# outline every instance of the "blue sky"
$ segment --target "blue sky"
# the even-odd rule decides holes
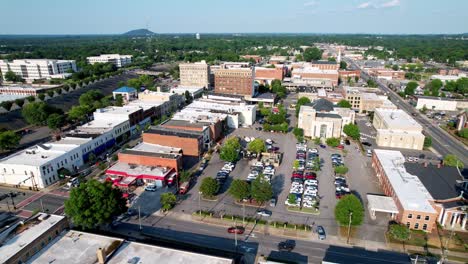
[[[333,33],[375,33],[394,34],[419,33],[423,34],[438,33],[468,33],[468,21],[466,13],[468,6],[468,0],[283,0],[76,0],[2,0],[0,6],[1,10],[0,23],[0,34],[106,34],[121,33],[133,29],[147,27],[157,33],[190,33],[199,32],[203,33],[268,32]]]

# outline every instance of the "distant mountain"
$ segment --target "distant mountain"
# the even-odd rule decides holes
[[[127,36],[145,36],[153,35],[157,34],[147,29],[136,29],[127,32],[122,35]]]

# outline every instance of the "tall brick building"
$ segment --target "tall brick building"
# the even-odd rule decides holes
[[[228,94],[240,95],[253,96],[255,93],[254,84],[255,76],[255,72],[254,68],[231,68],[229,69],[225,68],[223,69],[217,69],[214,73],[214,79],[215,93]]]

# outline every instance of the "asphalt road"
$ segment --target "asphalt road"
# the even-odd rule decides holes
[[[296,240],[296,248],[291,252],[279,252],[277,247],[280,242],[287,239],[269,235],[264,235],[255,233],[255,236],[237,235],[237,251],[244,254],[244,263],[252,263],[257,254],[271,257],[279,261],[284,261],[300,263],[322,263],[323,258],[332,259],[341,263],[409,263],[408,255],[399,253],[384,251],[369,251],[356,247],[343,247],[320,242],[316,242],[300,240]],[[137,239],[146,237],[168,239],[174,240],[202,247],[207,247],[220,250],[236,252],[235,239],[235,235],[227,233],[226,228],[198,223],[188,222],[167,217],[158,217],[152,216],[142,220],[142,228],[141,233],[139,230],[138,219],[134,218],[128,223],[122,223],[116,227],[111,232]]]
[[[466,166],[468,163],[468,151],[466,147],[455,139],[448,135],[440,128],[436,126],[419,114],[419,112],[406,102],[400,97],[392,90],[379,80],[373,78],[377,83],[382,90],[387,93],[390,99],[398,108],[403,110],[409,114],[416,113],[416,116],[413,116],[414,119],[423,126],[424,135],[432,137],[432,146],[440,155],[444,156],[448,154],[455,154]],[[371,77],[361,69],[361,78],[367,80]],[[359,68],[354,61],[350,60],[346,61],[354,66],[354,67]]]

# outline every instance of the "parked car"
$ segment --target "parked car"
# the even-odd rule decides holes
[[[157,189],[156,185],[148,185],[145,187],[145,191],[149,191],[153,192],[157,190]]]
[[[276,198],[272,198],[270,201],[270,205],[271,207],[275,207],[276,205],[276,201],[277,203]]]
[[[339,145],[337,148],[341,150],[345,149],[344,148],[344,145]]]
[[[373,145],[372,144],[368,142],[362,142],[362,145],[369,146],[369,147]]]
[[[278,245],[278,250],[281,251],[286,251],[290,252],[290,251],[294,250],[295,246],[296,246],[296,242],[293,240],[287,240],[283,242],[280,242]]]
[[[350,145],[350,140],[346,139],[345,142],[346,145]]]
[[[324,240],[326,239],[326,235],[325,230],[322,226],[317,226],[316,231],[318,235],[318,237],[320,240]]]
[[[367,158],[368,157],[372,157],[372,150],[368,149],[366,153]]]
[[[327,147],[323,144],[320,144],[321,149],[322,148],[326,148]]]
[[[268,217],[272,215],[272,212],[267,210],[259,210],[257,213],[257,215],[264,216],[264,217]]]
[[[239,234],[243,234],[245,230],[244,227],[240,226],[231,226],[233,227],[229,227],[227,230],[228,233],[232,233],[232,234],[236,233]]]

